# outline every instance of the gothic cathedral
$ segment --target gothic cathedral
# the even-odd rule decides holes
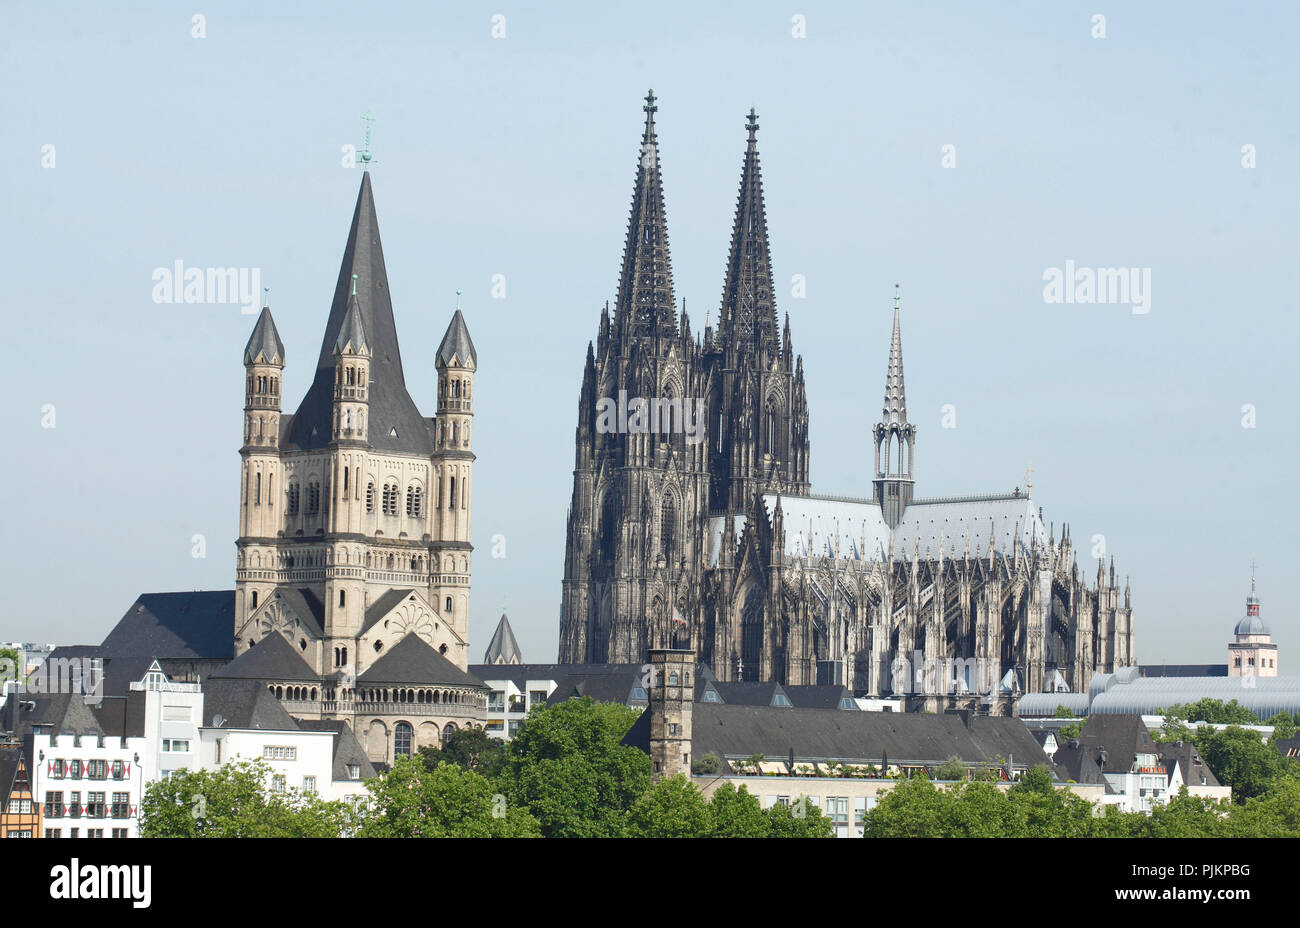
[[[567,528],[559,651],[561,663],[644,662],[653,648],[691,648],[720,679],[844,685],[864,695],[906,697],[909,708],[969,707],[1004,714],[1021,691],[1086,689],[1092,673],[1134,664],[1130,594],[1099,561],[1094,588],[1086,586],[1066,529],[1048,532],[1028,492],[925,499],[913,496],[916,427],[908,421],[903,373],[900,304],[895,298],[882,418],[874,427],[874,477],[869,498],[811,494],[809,420],[802,357],[794,353],[788,315],[779,329],[756,136],[759,127],[752,109],[717,328],[693,337],[688,316],[675,303],[653,92],[646,99],[646,115],[616,302],[601,313],[596,342],[588,346],[578,406],[574,483]]]

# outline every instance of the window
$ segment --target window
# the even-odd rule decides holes
[[[454,476],[450,478],[450,484],[449,489],[450,493],[449,498],[449,509],[454,509],[456,506],[456,479]]]
[[[711,703],[717,703],[721,701],[716,691],[710,689],[706,689],[703,693],[701,699],[702,702]]]
[[[298,515],[300,503],[300,491],[297,483],[291,483],[288,489],[287,496],[287,511],[290,516]]]
[[[670,736],[674,736],[678,734],[679,727],[677,723],[668,723],[668,733]]]
[[[504,712],[504,691],[491,691],[489,695],[488,708],[488,712]]]
[[[22,830],[18,829],[9,829],[6,833],[6,838],[32,838],[32,831],[29,829]]]
[[[112,839],[125,839],[129,837],[128,829],[124,828],[113,828],[111,832]]]
[[[111,816],[116,819],[124,819],[129,817],[130,811],[130,798],[128,792],[114,792],[112,795]]]
[[[530,699],[531,705],[535,706],[540,705],[545,703],[547,699],[547,693],[544,691],[530,691]]]
[[[87,817],[92,818],[102,818],[106,817],[106,794],[103,792],[89,792],[87,795]]]
[[[349,764],[347,767],[348,780],[360,780],[360,766],[355,764]]]
[[[81,792],[75,791],[70,793],[68,812],[68,816],[75,819],[82,817]],[[74,828],[72,837],[76,837]]]
[[[69,765],[69,775],[71,779],[80,779],[82,776],[82,761],[78,760],[72,760]]]
[[[316,776],[304,776],[303,781],[303,790],[310,793],[314,793],[317,791],[316,782]]]
[[[320,486],[318,482],[311,482],[308,487],[308,493],[307,514],[314,515],[319,512],[320,504]]]
[[[78,837],[79,833],[79,828],[72,828],[70,831],[70,838],[74,839]]]
[[[63,793],[60,791],[47,791],[45,795],[45,803],[44,814],[46,818],[62,818],[64,813],[63,800]]]
[[[103,760],[92,760],[87,763],[87,775],[89,779],[101,780],[107,778],[107,761]]]
[[[848,797],[827,797],[825,812],[832,822],[836,837],[848,837],[849,820],[848,805]]]
[[[773,698],[772,703],[773,706],[782,707],[791,707],[792,705],[788,697],[780,693],[776,693]]]
[[[162,751],[166,753],[189,753],[189,741],[184,739],[162,739]]]
[[[419,517],[421,514],[421,491],[419,487],[408,487],[406,497],[406,513],[408,516]]]
[[[53,778],[60,779],[64,778],[66,774],[66,762],[61,759],[53,761],[52,776]]]
[[[296,746],[276,746],[268,745],[263,747],[263,759],[268,760],[273,760],[292,761],[296,760]]]
[[[287,786],[286,781],[286,777],[282,774],[277,774],[272,776],[271,788],[273,792],[281,793],[286,791]]]
[[[344,590],[339,590],[339,600],[338,604],[340,608],[345,607],[346,599]]]
[[[9,814],[30,814],[32,810],[32,803],[30,799],[10,799],[8,808]]]
[[[374,485],[371,481],[367,486],[365,497],[365,505],[367,513],[374,513]]]
[[[395,755],[400,756],[410,756],[411,752],[411,744],[412,728],[408,723],[400,722],[395,726],[394,735],[394,747]]]
[[[45,828],[45,838],[61,838],[61,829],[55,828]]]
[[[511,738],[516,737],[520,729],[521,721],[517,720],[511,720],[508,724],[508,733]]]

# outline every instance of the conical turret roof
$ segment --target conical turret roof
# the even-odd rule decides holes
[[[283,364],[285,360],[285,351],[268,306],[262,309],[245,349],[244,360],[245,364],[260,363],[274,363]]]

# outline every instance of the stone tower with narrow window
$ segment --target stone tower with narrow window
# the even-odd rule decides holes
[[[472,484],[472,396],[477,357],[462,311],[457,306],[438,351],[420,353],[432,361],[421,378],[430,394],[437,390],[437,416],[424,417],[407,391],[369,171],[364,172],[312,382],[294,414],[280,416],[280,392],[286,354],[268,307],[262,310],[243,356],[247,370],[234,637],[237,656],[275,632],[281,634],[316,672],[347,682],[364,675],[409,634],[462,671],[468,662]]]
[[[653,779],[681,774],[691,775],[692,710],[694,699],[694,682],[691,677],[695,666],[695,653],[689,649],[652,649],[648,652],[651,676],[649,698],[650,726],[649,742]]]

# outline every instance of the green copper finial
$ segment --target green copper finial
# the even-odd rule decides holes
[[[459,288],[456,291],[457,299],[456,310],[459,311],[461,310],[461,299],[460,299],[462,292]]]
[[[351,276],[352,285],[351,288],[351,295],[354,296],[356,295],[356,291],[358,276],[355,272]]]
[[[363,164],[363,169],[368,170],[369,165],[373,158],[370,148],[371,140],[371,124],[375,120],[369,111],[361,119],[365,123],[364,144],[363,149],[359,157]]]
[[[271,289],[269,286],[263,288],[265,296],[264,297],[264,306],[269,308],[269,296]]]
[[[894,309],[897,310],[900,308],[901,295],[900,294],[900,285],[896,283],[896,290],[894,298]]]

